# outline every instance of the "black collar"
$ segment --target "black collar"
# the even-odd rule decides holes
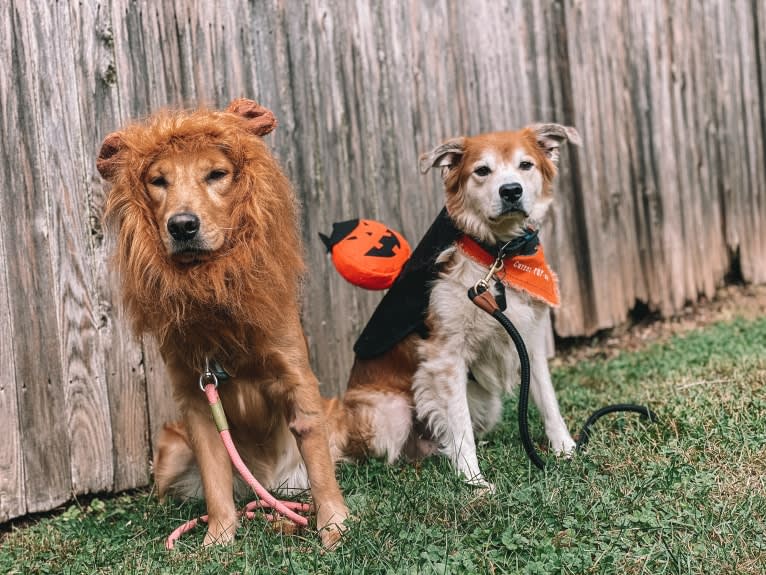
[[[214,358],[213,358],[208,361],[208,370],[220,381],[224,381],[230,379],[231,376],[221,364]]]
[[[531,255],[535,253],[536,249],[540,242],[539,239],[538,231],[531,228],[526,228],[524,234],[514,238],[507,242],[499,242],[493,245],[480,240],[474,237],[468,236],[493,257],[502,259],[519,255]]]

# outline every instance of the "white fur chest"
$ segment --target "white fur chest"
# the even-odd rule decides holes
[[[449,260],[449,271],[441,276],[432,287],[429,309],[433,322],[433,327],[430,339],[439,346],[444,346],[462,358],[478,384],[487,391],[494,394],[503,391],[509,392],[519,381],[518,371],[519,363],[517,351],[509,336],[498,322],[471,302],[467,295],[468,289],[484,277],[488,270],[454,248],[450,248],[439,257],[439,261]],[[505,287],[507,307],[504,313],[515,325],[525,342],[529,355],[544,354],[545,336],[544,329],[547,306],[525,293],[512,288]],[[492,280],[492,291],[496,291]]]

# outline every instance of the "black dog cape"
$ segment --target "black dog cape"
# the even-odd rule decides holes
[[[438,276],[440,270],[435,261],[440,253],[456,242],[463,233],[457,228],[444,207],[415,249],[399,275],[376,309],[354,345],[354,351],[360,359],[371,359],[388,351],[414,331],[424,338],[429,335],[425,322],[429,302],[432,283]],[[539,242],[536,232],[530,232],[502,246],[482,246],[495,257],[501,250],[504,255],[534,253]]]

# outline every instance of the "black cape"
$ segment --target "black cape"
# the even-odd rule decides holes
[[[425,321],[429,303],[432,283],[438,277],[439,271],[436,261],[439,254],[455,242],[462,234],[449,216],[445,207],[441,211],[417,246],[392,286],[378,305],[354,346],[354,351],[360,359],[371,359],[388,351],[414,331],[424,338],[428,338],[428,330]],[[497,257],[505,257],[521,254],[528,255],[535,252],[539,243],[537,231],[529,229],[525,234],[502,245],[490,246],[479,242],[485,250]]]
[[[435,262],[438,255],[457,240],[461,233],[454,225],[445,208],[443,208],[414,251],[394,283],[378,305],[353,347],[357,356],[363,359],[369,359],[385,353],[410,334],[416,332],[425,338],[428,334],[425,324],[425,318],[430,298],[431,284],[438,276],[438,267]]]

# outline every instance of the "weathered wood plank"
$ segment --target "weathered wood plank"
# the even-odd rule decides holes
[[[52,32],[39,26],[35,20],[33,7],[26,2],[11,4],[6,15],[10,24],[10,36],[13,48],[11,59],[0,63],[0,74],[13,79],[7,89],[2,93],[4,114],[3,155],[7,180],[0,193],[0,208],[3,212],[5,224],[2,229],[13,327],[13,340],[20,426],[23,431],[23,448],[26,506],[28,512],[48,510],[66,500],[71,492],[68,427],[62,366],[60,361],[61,333],[56,314],[58,285],[52,264],[51,229],[51,185],[57,166],[49,160],[44,124],[56,124],[58,118],[45,115],[45,100],[49,94],[39,91],[37,70],[41,63],[37,59]]]
[[[83,140],[84,170],[87,175],[87,203],[84,207],[89,214],[90,240],[93,262],[93,287],[95,302],[94,312],[98,331],[100,360],[109,406],[107,414],[111,436],[109,446],[112,465],[111,478],[114,491],[145,485],[148,479],[147,469],[149,460],[145,384],[142,367],[142,352],[140,342],[130,336],[127,324],[120,322],[118,308],[118,280],[112,272],[109,258],[110,246],[102,228],[101,218],[105,188],[95,169],[95,159],[103,139],[108,133],[118,128],[125,118],[120,108],[117,77],[114,13],[116,8],[112,2],[84,4],[79,16],[79,31],[82,45],[81,64],[78,68],[82,87],[81,106],[81,117],[89,120],[83,123]]]
[[[130,334],[128,321],[121,316],[119,300],[119,279],[113,267],[108,264],[112,246],[107,232],[103,239],[99,237],[94,246],[99,264],[96,274],[102,319],[99,332],[102,348],[109,400],[114,464],[114,489],[119,490],[144,485],[148,482],[148,464],[150,455],[146,384],[141,342]],[[98,124],[98,142],[129,119],[138,118],[147,113],[150,90],[157,81],[155,76],[150,77],[141,60],[144,56],[144,31],[140,5],[126,0],[115,0],[102,6],[105,12],[99,13],[102,45],[98,48],[103,60],[94,79],[98,106],[105,114]],[[105,196],[104,185],[95,185],[93,191],[92,202],[100,212]],[[94,162],[99,148],[97,144],[93,149]]]
[[[0,363],[0,412],[3,416],[0,420],[0,437],[5,438],[0,445],[0,522],[22,515],[26,512],[24,472],[24,457],[22,451],[22,434],[18,402],[20,392],[17,378],[16,358],[13,343],[15,338],[13,299],[10,292],[11,286],[8,276],[8,263],[10,256],[5,247],[4,236],[0,234],[0,287]],[[0,12],[0,96],[0,134],[8,134],[15,125],[15,111],[9,107],[9,102],[5,95],[12,93],[11,83],[13,77],[10,67],[12,60],[12,24],[9,7],[5,6]],[[3,188],[10,189],[11,175],[14,166],[4,137],[0,141],[0,182],[4,182]],[[0,208],[0,230],[10,226],[5,212]]]
[[[766,277],[763,259],[766,254],[763,236],[763,221],[766,214],[762,193],[766,185],[764,158],[763,108],[759,86],[761,70],[757,68],[757,38],[753,8],[757,3],[739,0],[731,3],[723,2],[716,6],[715,22],[718,53],[717,69],[721,84],[716,93],[720,114],[719,139],[725,210],[725,230],[730,249],[738,251],[742,275],[746,281],[762,282]]]
[[[6,270],[2,269],[0,273],[0,331],[3,335],[0,339],[0,413],[4,414],[0,421],[0,433],[4,439],[0,444],[0,523],[17,516],[23,515],[26,511],[24,475],[24,459],[22,449],[22,431],[20,427],[19,412],[17,400],[17,388],[14,350],[12,344],[14,330],[12,322],[11,298],[9,292],[9,285]],[[0,235],[0,261],[7,261],[7,256],[2,235]],[[0,210],[0,226],[7,225]],[[1,165],[0,175],[5,176]]]
[[[758,106],[759,127],[761,135],[760,144],[760,156],[758,151],[754,151],[752,157],[761,171],[766,165],[766,4],[757,0],[753,0],[751,4],[751,21],[753,25],[753,40],[754,52],[751,56],[753,68],[752,73],[757,80],[753,89],[758,90],[752,95],[756,98],[756,102],[749,102],[750,107]],[[764,198],[763,188],[766,184],[761,176],[759,187],[752,189],[752,202],[758,223],[758,240],[760,244],[760,257],[747,264],[749,270],[754,273],[747,279],[756,283],[762,283],[766,268],[763,264],[763,259],[766,255],[766,241],[764,229],[764,219],[766,219],[766,198]]]
[[[22,449],[22,437],[17,399],[17,389],[15,359],[11,342],[14,334],[10,304],[11,299],[8,288],[8,279],[4,269],[0,275],[0,330],[4,334],[0,341],[0,412],[4,414],[0,424],[0,433],[6,438],[0,445],[0,522],[22,515],[26,512],[24,473],[24,459]],[[6,253],[2,236],[0,236],[0,258],[6,262]],[[0,213],[0,226],[5,224],[2,213]]]
[[[63,80],[76,78],[78,62],[75,58],[84,44],[72,34],[75,25],[67,3],[43,4],[32,14],[36,25],[49,39],[38,51],[40,73],[36,91],[47,96],[40,103],[40,115],[43,120],[39,129],[45,147],[51,214],[51,244],[54,275],[58,278],[56,304],[61,340],[61,355],[63,370],[62,386],[66,394],[66,411],[70,444],[69,456],[73,491],[79,493],[103,491],[112,488],[112,441],[106,385],[98,333],[98,306],[93,273],[94,264],[91,242],[91,215],[88,209],[88,190],[93,174],[91,150],[86,147],[86,129],[80,113],[80,104],[88,97]]]

